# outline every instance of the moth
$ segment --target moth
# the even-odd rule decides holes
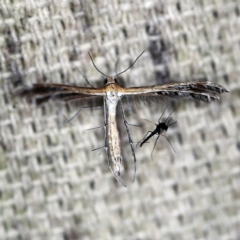
[[[139,58],[144,52],[144,50],[128,68],[114,76],[109,76],[99,70],[95,64],[89,52],[89,56],[93,65],[97,71],[107,78],[104,79],[105,86],[101,88],[80,87],[61,84],[47,83],[37,83],[30,86],[26,86],[21,88],[15,92],[15,96],[23,97],[27,99],[28,102],[33,102],[37,105],[47,102],[49,100],[58,100],[66,102],[78,99],[87,99],[95,97],[103,97],[104,113],[105,145],[104,147],[107,154],[108,165],[115,178],[125,186],[122,182],[119,177],[124,170],[121,145],[116,119],[116,112],[119,101],[120,103],[125,125],[126,127],[134,161],[134,174],[133,181],[135,180],[136,172],[136,158],[133,143],[125,116],[121,98],[131,96],[133,97],[140,96],[146,99],[153,97],[161,97],[184,98],[194,99],[206,102],[210,102],[212,100],[220,100],[220,94],[229,91],[221,85],[212,82],[204,81],[171,83],[160,85],[133,87],[127,88],[123,87],[118,84],[117,77],[128,70]],[[111,167],[110,159],[113,162]]]
[[[169,115],[165,121],[161,122],[161,119],[165,112],[168,106],[169,105],[167,105],[163,112],[158,121],[158,124],[156,124],[146,119],[144,119],[144,120],[154,124],[156,126],[155,130],[151,131],[148,131],[146,135],[144,137],[138,144],[140,143],[140,147],[141,147],[151,138],[155,135],[157,135],[157,137],[154,144],[151,154],[151,157],[153,160],[152,155],[154,150],[156,146],[156,144],[158,140],[161,135],[165,137],[171,146],[174,151],[175,152],[176,152],[167,136],[165,136],[165,134],[170,126],[178,122],[176,121],[170,123],[172,118],[171,115],[173,112],[170,114]]]

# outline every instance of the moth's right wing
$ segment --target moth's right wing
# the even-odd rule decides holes
[[[199,81],[201,82],[190,82],[172,83],[168,84],[151,86],[141,87],[124,88],[123,95],[136,96],[136,95],[145,97],[158,96],[163,96],[177,98],[191,98],[199,100],[206,102],[210,102],[212,100],[219,100],[220,98],[220,94],[225,92],[229,92],[227,89],[220,85],[215,83],[205,81],[207,82]]]

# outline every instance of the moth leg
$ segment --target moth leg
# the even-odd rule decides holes
[[[90,108],[97,108],[100,106],[96,106],[94,107],[83,107],[78,110],[70,119],[67,119],[65,115],[64,117],[65,117],[67,121],[65,122],[61,125],[59,126],[62,126],[71,122],[73,122],[71,121],[75,119],[74,118],[80,114],[82,110]]]
[[[70,119],[66,119],[68,118],[64,115],[62,116],[64,117],[66,121],[57,125],[57,126],[50,128],[53,129],[57,127],[62,127],[67,124],[71,123],[71,122],[74,118],[80,114],[83,109],[83,108],[87,108],[88,107],[84,107],[80,108]]]
[[[84,132],[86,132],[92,130],[98,129],[101,128],[105,128],[105,125],[97,127],[84,130]]]
[[[99,147],[91,150],[91,151],[95,151],[101,149],[103,149],[104,148],[105,150],[105,146],[102,147]],[[103,152],[101,152],[97,155],[100,156],[100,154]]]
[[[134,159],[134,173],[133,182],[135,181],[136,175],[136,158],[134,149],[133,144],[133,143],[130,133],[128,126],[129,125],[127,121],[126,120],[124,111],[122,103],[122,102],[120,99],[122,114],[125,126],[127,131],[130,147],[131,145],[132,155]]]

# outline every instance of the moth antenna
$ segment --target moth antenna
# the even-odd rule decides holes
[[[135,60],[128,68],[114,76],[115,77],[116,77],[125,72],[132,67],[141,56],[145,51],[145,49]]]
[[[117,74],[117,69],[119,61],[119,58],[118,58],[115,64],[115,74]]]
[[[108,76],[99,70],[95,64],[89,51],[88,53],[90,58],[96,70],[106,77],[108,78],[110,76]]]

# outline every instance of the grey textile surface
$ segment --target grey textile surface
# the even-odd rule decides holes
[[[208,239],[235,240],[240,239],[240,141],[239,135],[240,119],[240,83],[239,79],[240,67],[240,0],[181,0],[160,1],[156,0],[121,1],[59,1],[55,0],[37,1],[23,0],[16,1],[0,0],[0,48],[0,134],[1,138],[0,155],[0,239],[49,239],[53,240],[92,239],[131,239],[198,240]],[[92,65],[87,52],[90,51],[98,68],[105,73],[114,75],[116,62],[119,58],[117,69],[125,69],[145,48],[145,53],[132,68],[121,76],[127,86],[136,86],[158,84],[165,82],[195,80],[205,77],[228,88],[231,93],[222,95],[221,101],[208,104],[185,100],[171,101],[166,115],[174,109],[173,118],[178,121],[177,125],[169,130],[168,135],[178,154],[175,154],[164,137],[159,140],[151,161],[151,152],[154,140],[137,150],[137,180],[133,183],[133,161],[120,114],[119,119],[126,170],[123,180],[128,185],[126,189],[115,181],[107,165],[105,153],[92,152],[91,149],[104,146],[104,132],[100,129],[84,133],[84,130],[103,125],[103,109],[85,110],[69,124],[59,127],[64,121],[64,116],[69,118],[77,112],[76,106],[69,104],[65,105],[51,102],[38,108],[28,105],[20,99],[13,99],[10,93],[23,85],[39,82],[74,84],[81,86],[87,85],[78,70],[82,72],[94,86],[101,86],[104,77],[100,75]],[[130,123],[139,123],[138,118],[143,117],[156,122],[166,105],[163,101],[151,107],[143,104],[136,108],[136,116],[129,111],[127,118]],[[143,128],[130,127],[134,141],[139,141],[153,126],[145,123]],[[125,110],[130,109],[125,103]]]

